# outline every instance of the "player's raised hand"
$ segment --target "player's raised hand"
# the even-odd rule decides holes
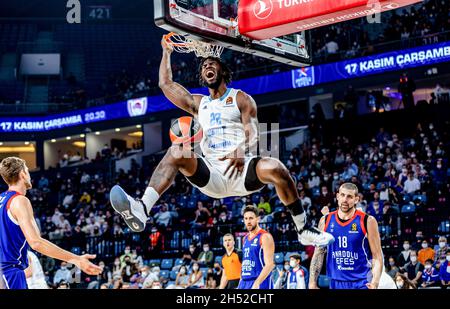
[[[166,53],[171,54],[173,51],[173,45],[172,47],[169,43],[168,45],[167,35],[162,36],[161,45],[163,49],[163,51],[168,52]]]
[[[90,262],[89,260],[94,259],[95,259],[96,255],[87,254],[80,256],[76,262],[73,263],[84,272],[89,275],[97,275],[101,273],[102,272],[102,268],[101,267]]]

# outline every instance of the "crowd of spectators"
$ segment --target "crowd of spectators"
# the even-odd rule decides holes
[[[377,31],[372,31],[366,18],[361,18],[314,29],[311,30],[311,55],[314,63],[328,62],[357,57],[398,49],[435,43],[448,38],[448,16],[450,9],[449,1],[437,0],[427,0],[407,9],[400,9],[381,14],[380,21],[377,25]],[[160,64],[152,58],[148,62],[143,73],[133,75],[125,70],[110,78],[102,88],[109,89],[109,85],[115,86],[104,95],[114,94],[114,99],[127,99],[155,93],[157,89],[157,70]],[[226,50],[223,55],[224,60],[229,64],[234,80],[266,74],[271,74],[290,69],[292,67],[279,63],[270,62],[263,58],[249,54]],[[198,87],[197,66],[188,65],[193,59],[174,53],[174,59],[172,65],[174,79],[189,87]],[[439,33],[445,33],[443,38],[439,38]],[[153,80],[150,76],[154,76]]]
[[[259,208],[262,227],[270,231],[275,239],[277,252],[296,251],[301,252],[302,265],[307,268],[314,249],[300,246],[289,215],[277,197],[273,186],[268,185],[260,192],[250,196],[222,199],[212,199],[203,195],[179,175],[171,187],[154,207],[146,231],[140,234],[133,234],[109,206],[109,192],[112,185],[119,183],[134,196],[140,197],[148,183],[148,179],[160,158],[154,155],[145,160],[145,166],[140,166],[135,160],[128,172],[121,170],[111,179],[106,171],[87,172],[82,166],[67,174],[66,169],[58,169],[53,176],[41,175],[33,179],[34,187],[29,193],[43,237],[77,253],[88,252],[97,254],[101,262],[111,273],[102,274],[99,278],[81,277],[81,285],[92,287],[112,288],[141,287],[164,288],[172,285],[180,287],[214,287],[212,276],[220,272],[216,257],[222,255],[221,236],[231,232],[238,238],[245,231],[241,221],[241,210],[245,205],[254,204]],[[448,255],[447,238],[450,234],[450,221],[448,173],[449,133],[448,123],[418,123],[415,130],[405,137],[381,128],[367,143],[355,143],[348,136],[337,136],[330,142],[325,143],[314,137],[308,142],[295,148],[286,157],[285,163],[295,180],[302,204],[310,217],[316,224],[322,215],[337,209],[335,194],[340,184],[348,180],[358,186],[360,200],[356,206],[378,220],[386,261],[386,271],[399,282],[403,280],[404,286],[443,285],[439,278],[435,284],[437,272],[444,272],[443,282],[448,279],[444,266]],[[182,262],[168,269],[176,271],[178,285],[168,278],[167,269],[161,270],[162,265],[149,263],[152,259],[179,258]],[[48,281],[56,286],[55,278],[59,265],[47,258],[41,258]],[[129,263],[121,256],[130,252],[125,246],[131,246],[132,252]],[[193,267],[197,262],[203,276]],[[145,284],[145,278],[151,275],[153,279]],[[118,256],[121,264],[116,265]]]

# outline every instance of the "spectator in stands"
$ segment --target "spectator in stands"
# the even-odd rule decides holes
[[[197,261],[200,266],[207,267],[211,267],[213,262],[214,256],[213,252],[210,249],[210,248],[209,244],[205,243],[204,245],[203,243],[203,250],[199,255]]]
[[[450,249],[447,243],[447,238],[444,236],[440,236],[438,240],[438,246],[435,246],[435,250],[436,254],[434,259],[436,263],[437,262],[441,260],[445,260],[447,253],[448,250]]]
[[[332,205],[333,199],[333,195],[330,193],[329,192],[327,187],[326,186],[322,186],[320,195],[317,199],[316,202],[319,207],[320,210],[327,213],[329,212]]]
[[[65,262],[61,262],[60,267],[56,272],[54,277],[53,284],[56,285],[63,281],[66,282],[72,282],[72,276],[71,272],[67,267],[67,263]]]
[[[407,272],[405,274],[409,280],[417,286],[418,286],[422,277],[424,266],[419,261],[418,263],[417,252],[413,249],[410,253],[410,262],[406,263],[403,268],[400,268],[405,271]]]
[[[134,263],[140,268],[142,268],[144,265],[142,256],[138,255],[136,249],[133,249],[131,253],[131,259],[132,263]]]
[[[45,188],[49,187],[49,182],[47,178],[43,175],[42,175],[40,179],[38,184],[38,188],[42,190]]]
[[[216,285],[217,289],[220,285],[222,276],[223,276],[223,270],[219,263],[217,262],[214,263],[213,273],[213,277],[216,283],[215,287]]]
[[[300,201],[303,207],[303,209],[309,209],[309,208],[312,204],[312,203],[311,199],[307,196],[306,195],[305,190],[301,190],[299,193],[300,199]]]
[[[275,282],[274,284],[274,288],[277,289],[286,289],[287,287],[287,281],[288,275],[290,271],[291,267],[290,266],[290,261],[285,259],[284,264],[282,269],[277,269],[278,273],[278,277]]]
[[[409,195],[412,197],[415,193],[421,189],[421,185],[419,180],[415,177],[413,172],[409,172],[408,174],[408,178],[404,183],[404,193]]]
[[[168,204],[164,202],[164,203],[161,204],[159,212],[154,216],[154,218],[156,222],[157,225],[165,228],[170,225],[171,221],[174,216],[172,212],[168,211]]]
[[[417,251],[419,251],[422,247],[422,245],[424,238],[422,230],[417,230],[416,233],[416,242],[412,244],[412,248]]]
[[[124,252],[120,257],[121,266],[124,266],[125,264],[125,260],[128,256],[131,260],[131,251],[130,246],[126,246]]]
[[[217,284],[214,278],[214,273],[212,269],[208,269],[206,277],[206,283],[205,288],[208,289],[216,289],[217,285]]]
[[[446,258],[445,262],[441,263],[440,268],[440,272],[439,270],[440,275],[440,279],[441,281],[442,287],[447,289],[450,288],[450,250],[447,250],[446,254]]]
[[[380,201],[379,198],[379,193],[377,192],[375,192],[373,197],[373,201],[371,201],[368,205],[367,210],[366,210],[368,215],[370,215],[376,218],[378,222],[381,222],[383,219],[383,211],[384,205],[383,201]]]
[[[112,270],[112,274],[113,278],[116,277],[121,276],[122,271],[122,267],[121,263],[120,258],[116,257],[113,264]]]
[[[416,285],[410,280],[408,278],[406,275],[399,272],[398,272],[395,277],[394,279],[397,287],[399,289],[416,289]]]
[[[86,204],[90,203],[92,199],[90,195],[91,194],[87,194],[89,193],[85,191],[82,195],[79,200],[80,203],[86,203]]]
[[[183,256],[183,265],[189,265],[193,262],[196,262],[198,259],[200,253],[199,248],[194,244],[196,243],[191,243],[189,246],[189,247],[188,251],[185,252]]]
[[[439,272],[433,266],[433,259],[429,259],[425,261],[424,270],[422,276],[422,282],[421,286],[424,288],[429,287],[433,287],[438,286],[439,282]]]
[[[210,217],[211,217],[211,213],[207,208],[203,206],[203,202],[199,201],[198,200],[197,207],[197,208],[195,212],[195,218],[193,222],[191,222],[192,227],[197,227],[201,228],[202,227],[206,227]]]
[[[315,173],[317,172],[313,171],[310,173],[310,177],[308,179],[308,186],[311,190],[312,189],[319,186],[320,184],[320,177]]]
[[[271,213],[271,207],[269,203],[266,200],[264,196],[260,196],[260,200],[258,205],[258,209],[263,209],[266,215]]]
[[[189,282],[187,288],[202,288],[205,286],[203,274],[200,270],[200,267],[198,263],[194,263],[192,266],[192,270],[190,274],[189,275]]]
[[[402,101],[404,105],[404,108],[408,109],[414,107],[414,98],[413,93],[416,89],[416,87],[415,83],[412,78],[408,77],[407,73],[405,71],[400,78],[400,82],[398,86],[398,92],[402,94]]]
[[[124,258],[124,264],[122,267],[122,271],[121,276],[123,280],[123,282],[130,282],[131,277],[138,272],[138,269],[135,264],[131,262],[131,255],[126,255]]]
[[[151,288],[154,282],[160,282],[160,267],[158,266],[154,266],[149,273],[147,277],[146,277],[143,285]]]
[[[182,265],[180,268],[178,273],[176,277],[175,284],[174,288],[179,289],[184,289],[188,286],[189,282],[189,277],[187,273],[187,269],[186,266]]]
[[[302,268],[300,264],[301,262],[301,258],[299,254],[292,254],[289,259],[289,264],[291,268],[292,269],[288,272],[287,281],[287,289],[306,289],[307,287],[307,274],[306,269]]]
[[[435,256],[435,252],[429,245],[427,240],[423,240],[422,243],[422,248],[418,253],[418,260],[421,264],[425,265],[425,262],[428,260],[434,260]]]
[[[396,265],[396,263],[393,257],[389,257],[388,262],[389,264],[386,271],[389,276],[393,278],[395,278],[397,273],[398,273],[399,269]]]

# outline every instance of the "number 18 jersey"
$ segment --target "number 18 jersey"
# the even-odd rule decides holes
[[[364,279],[368,279],[371,273],[371,263],[372,257],[368,242],[366,227],[367,214],[357,210],[351,219],[343,222],[339,219],[337,211],[329,213],[325,222],[325,231],[331,234],[335,237],[335,241],[328,246],[327,255],[327,274],[331,279],[343,281],[355,281]]]

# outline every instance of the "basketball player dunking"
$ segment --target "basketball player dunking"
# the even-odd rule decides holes
[[[4,159],[0,163],[0,175],[9,186],[8,191],[0,193],[0,286],[7,289],[27,289],[26,274],[32,275],[28,270],[29,262],[27,252],[30,247],[40,253],[75,265],[83,271],[90,275],[96,275],[100,274],[102,270],[99,266],[93,264],[88,260],[95,258],[95,255],[87,255],[79,256],[62,249],[41,237],[33,213],[32,205],[27,197],[25,197],[26,191],[32,188],[30,176],[28,169],[24,160],[16,157],[9,157]]]
[[[383,268],[383,261],[380,236],[379,237],[378,226],[376,219],[356,209],[355,206],[358,201],[358,189],[353,183],[344,183],[339,189],[337,194],[338,210],[330,213],[321,218],[319,225],[319,229],[329,232],[335,237],[336,241],[328,246],[328,248],[316,248],[310,266],[310,274],[309,287],[312,289],[317,288],[317,280],[321,270],[325,254],[327,251],[327,276],[331,278],[330,285],[330,289],[378,289]]]
[[[274,261],[274,255],[275,247],[273,238],[270,233],[260,228],[259,223],[259,218],[258,209],[254,206],[246,206],[243,211],[244,219],[244,223],[249,233],[243,238],[243,258],[241,275],[241,279],[239,283],[238,289],[273,289],[273,284],[271,276],[271,272],[275,266]]]
[[[301,243],[307,245],[327,246],[334,239],[329,233],[325,233],[312,226],[306,218],[306,214],[300,202],[296,186],[287,169],[279,160],[272,158],[260,158],[252,154],[251,150],[256,148],[259,139],[256,103],[251,96],[237,89],[226,88],[231,81],[231,73],[227,66],[218,58],[203,58],[199,66],[200,83],[208,88],[210,96],[192,94],[179,84],[172,80],[170,57],[173,49],[162,39],[163,54],[159,74],[159,85],[166,97],[174,104],[197,118],[203,130],[203,136],[200,146],[204,156],[198,156],[190,150],[177,145],[171,147],[157,167],[142,198],[136,200],[132,198],[119,186],[113,186],[110,196],[112,207],[123,217],[130,228],[136,232],[143,231],[151,209],[158,199],[170,186],[179,170],[195,186],[203,193],[214,198],[221,198],[231,196],[244,196],[262,189],[265,184],[273,183],[280,199],[292,215]]]

